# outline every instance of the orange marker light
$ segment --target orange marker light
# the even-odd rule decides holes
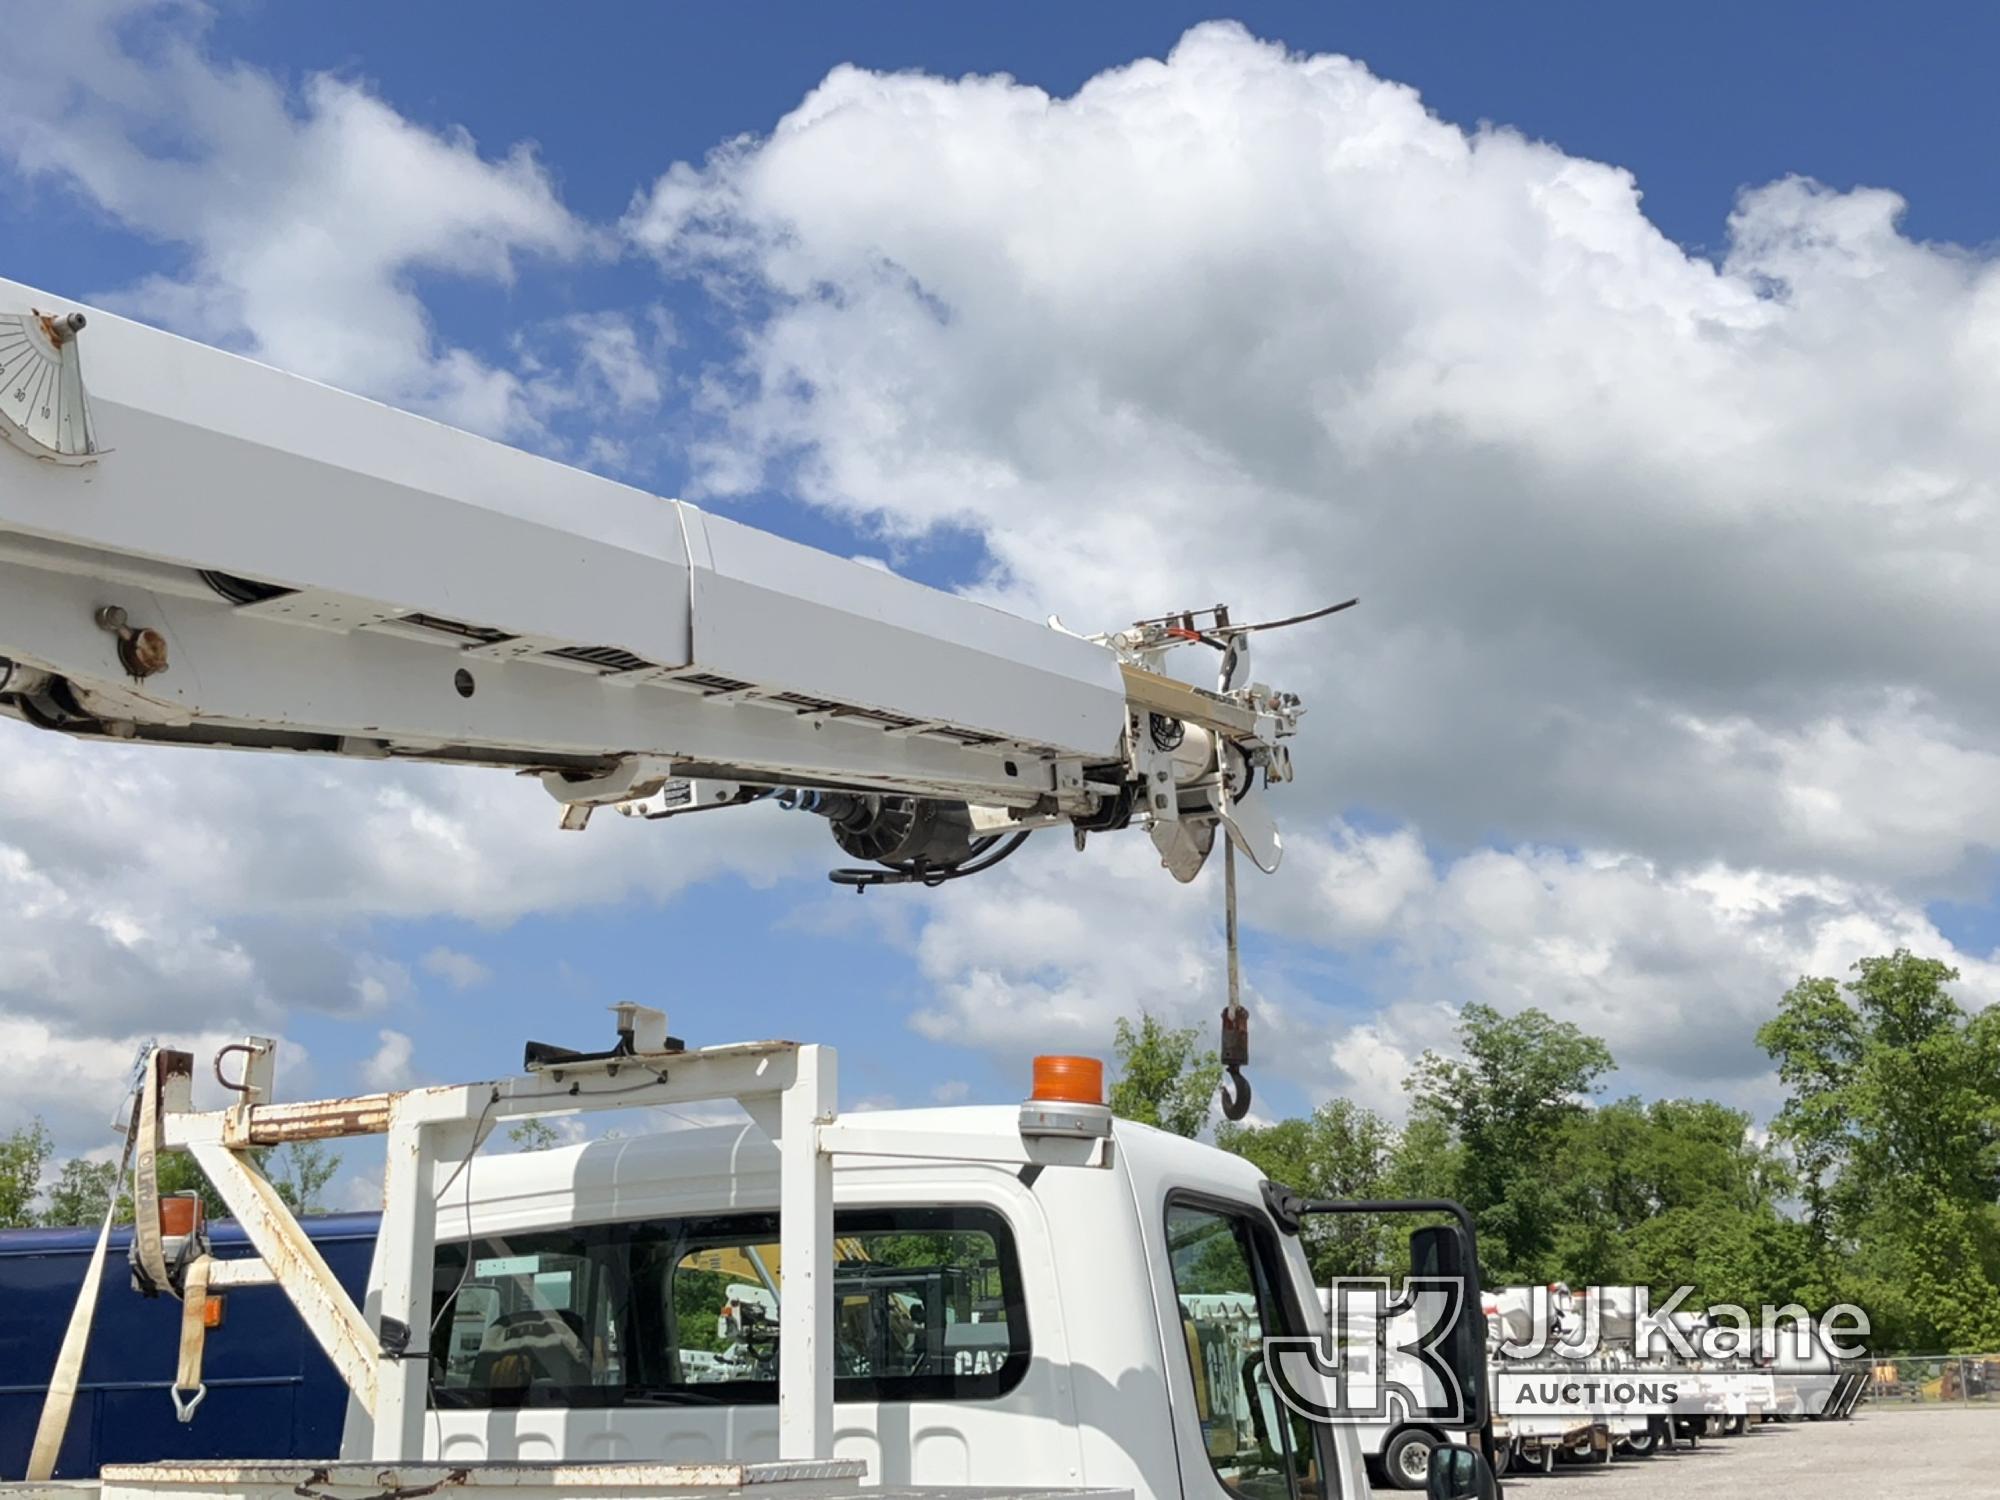
[[[212,1330],[223,1325],[225,1300],[221,1295],[209,1294],[203,1308],[203,1316],[204,1328]]]
[[[1033,1064],[1033,1084],[1032,1099],[1036,1101],[1101,1105],[1104,1099],[1103,1065],[1100,1059],[1078,1056],[1047,1055],[1035,1057]]]
[[[159,1199],[159,1214],[161,1234],[168,1237],[184,1236],[198,1232],[202,1227],[205,1217],[201,1200],[195,1193],[183,1193],[163,1196]]]

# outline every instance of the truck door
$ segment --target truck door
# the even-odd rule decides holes
[[[1272,1335],[1303,1335],[1310,1331],[1296,1298],[1288,1294],[1283,1261],[1268,1216],[1258,1209],[1204,1197],[1174,1195],[1166,1207],[1166,1243],[1181,1331],[1166,1353],[1176,1415],[1192,1412],[1194,1421],[1176,1420],[1183,1495],[1189,1500],[1330,1500],[1339,1487],[1325,1476],[1337,1472],[1329,1432],[1293,1415],[1279,1400],[1264,1367],[1263,1340]]]

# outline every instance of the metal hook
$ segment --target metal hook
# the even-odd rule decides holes
[[[1231,1122],[1239,1122],[1247,1116],[1252,1103],[1252,1089],[1249,1081],[1234,1063],[1225,1068],[1226,1078],[1221,1088],[1221,1106],[1224,1117]]]
[[[252,1090],[247,1081],[231,1082],[223,1073],[223,1060],[232,1053],[242,1053],[246,1058],[244,1076],[247,1080],[249,1061],[256,1056],[256,1049],[241,1043],[226,1045],[217,1051],[214,1060],[214,1073],[219,1084],[226,1089],[249,1097]]]
[[[169,1388],[178,1421],[184,1424],[191,1422],[197,1410],[205,1398],[207,1389],[205,1383],[195,1387],[192,1398],[184,1400],[178,1386]]]

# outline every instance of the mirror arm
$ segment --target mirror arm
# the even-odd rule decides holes
[[[1268,1211],[1280,1230],[1287,1236],[1297,1236],[1301,1227],[1301,1206],[1308,1202],[1301,1195],[1274,1181],[1267,1179],[1261,1183],[1261,1193]]]
[[[1470,1211],[1454,1200],[1436,1199],[1367,1200],[1361,1199],[1309,1199],[1280,1184],[1267,1180],[1262,1185],[1262,1193],[1267,1209],[1281,1230],[1288,1235],[1298,1235],[1304,1218],[1315,1215],[1362,1214],[1444,1213],[1453,1217],[1464,1235],[1477,1271],[1477,1231]]]

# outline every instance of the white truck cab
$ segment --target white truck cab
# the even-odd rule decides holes
[[[127,1132],[136,1149],[136,1257],[149,1282],[185,1304],[175,1405],[197,1416],[207,1296],[225,1286],[280,1285],[350,1391],[339,1456],[241,1464],[105,1466],[99,1500],[263,1500],[359,1484],[382,1496],[454,1489],[542,1500],[618,1492],[623,1500],[681,1500],[704,1487],[760,1484],[768,1496],[839,1496],[863,1481],[889,1495],[971,1500],[1001,1490],[1053,1500],[1335,1500],[1369,1492],[1357,1433],[1338,1419],[1330,1339],[1298,1233],[1303,1216],[1357,1211],[1465,1214],[1456,1204],[1305,1202],[1236,1155],[1111,1117],[1095,1060],[1039,1058],[1033,1095],[1017,1106],[838,1114],[834,1053],[785,1041],[686,1049],[657,1012],[621,1005],[619,1046],[589,1055],[534,1043],[515,1078],[295,1104],[269,1104],[274,1045],[255,1037],[225,1050],[244,1055],[239,1104],[215,1113],[192,1109],[192,1055],[155,1049],[147,1058]],[[257,1166],[260,1145],[362,1134],[387,1136],[381,1226],[363,1298],[341,1286]],[[732,1099],[745,1118],[495,1157],[477,1150],[506,1119],[679,1105]],[[1439,1324],[1472,1427],[1484,1419],[1484,1341],[1471,1229],[1427,1227],[1412,1233],[1412,1268],[1449,1286],[1475,1315]],[[253,1260],[215,1260],[197,1223],[171,1244],[149,1166],[158,1149],[191,1151],[259,1251]],[[62,1369],[79,1367],[95,1288],[87,1281],[35,1443],[42,1481],[69,1418]],[[1462,1448],[1446,1448],[1437,1494],[1492,1497],[1492,1476]],[[0,1489],[0,1500],[48,1500],[44,1492]]]
[[[1367,1479],[1351,1428],[1306,1422],[1286,1411],[1255,1358],[1266,1335],[1317,1333],[1322,1315],[1303,1252],[1264,1207],[1261,1175],[1244,1159],[1121,1120],[1102,1168],[1048,1168],[929,1156],[834,1158],[834,1457],[864,1460],[873,1483],[1113,1488],[1155,1498],[1365,1496]],[[778,1249],[779,1151],[748,1121],[479,1160],[439,1205],[428,1457],[445,1461],[776,1458],[776,1312],[786,1281]],[[970,1107],[873,1113],[847,1120],[912,1143],[1019,1140],[1016,1108]],[[349,1422],[346,1451],[367,1455],[373,1434],[358,1412]]]
[[[1281,1190],[1242,1157],[1111,1117],[1094,1060],[1038,1058],[1035,1090],[1024,1104],[839,1115],[832,1050],[777,1041],[690,1050],[667,1035],[660,1013],[622,1005],[618,1046],[595,1054],[531,1044],[521,1076],[294,1105],[271,1103],[273,1044],[247,1039],[236,1107],[204,1113],[191,1107],[192,1055],[156,1049],[147,1059],[127,1135],[139,1152],[135,1206],[146,1279],[184,1299],[177,1402],[198,1419],[206,1296],[226,1286],[279,1284],[351,1392],[339,1456],[279,1463],[107,1465],[96,1500],[339,1500],[345,1483],[379,1496],[491,1490],[515,1500],[681,1500],[708,1485],[817,1497],[850,1493],[858,1482],[941,1500],[1031,1492],[1047,1500],[1326,1500],[1367,1495],[1367,1471],[1353,1426],[1317,1418],[1336,1408],[1321,1305],[1296,1231],[1310,1213],[1464,1211],[1455,1205],[1311,1203]],[[258,1149],[275,1141],[385,1135],[384,1213],[364,1298],[339,1285],[259,1169]],[[476,1147],[508,1119],[692,1103],[734,1099],[744,1120],[490,1157]],[[1483,1422],[1485,1387],[1476,1256],[1469,1226],[1414,1231],[1412,1268],[1451,1286],[1474,1315],[1441,1322],[1450,1369],[1472,1397],[1459,1425]],[[258,1258],[215,1260],[196,1226],[173,1243],[151,1185],[153,1152],[190,1150],[244,1228]],[[79,1365],[95,1290],[85,1291],[36,1440],[37,1462],[57,1451],[68,1414],[60,1370]],[[1446,1445],[1430,1489],[1443,1496],[1495,1496],[1495,1481],[1469,1449]],[[31,1485],[0,1500],[49,1500]]]

